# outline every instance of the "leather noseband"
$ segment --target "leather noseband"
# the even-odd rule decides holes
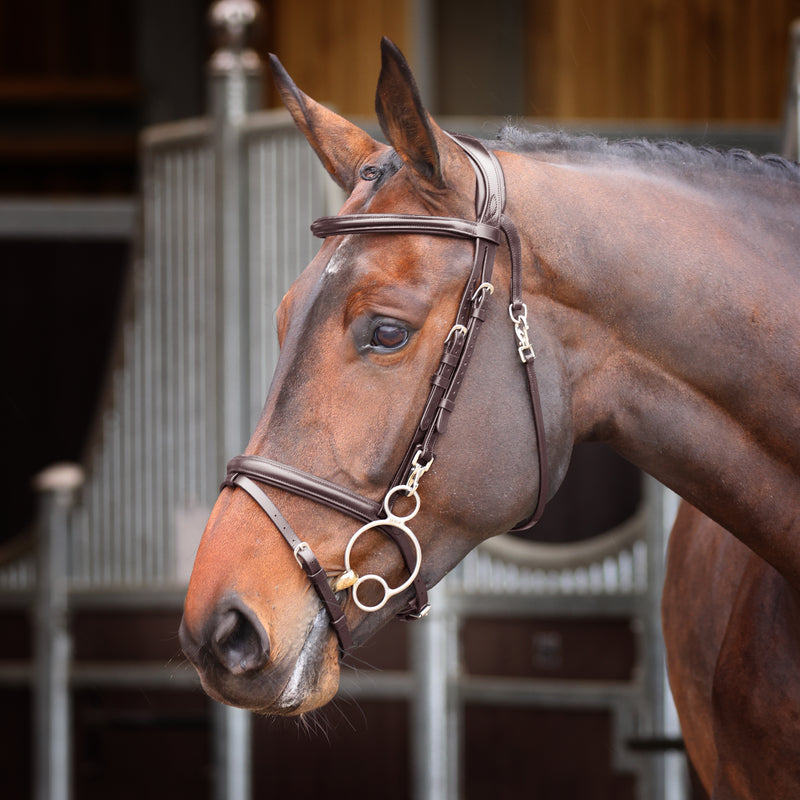
[[[477,177],[476,220],[397,214],[360,214],[318,218],[310,228],[317,237],[369,233],[440,235],[475,240],[475,255],[452,328],[445,342],[440,363],[432,378],[429,395],[416,429],[382,504],[301,470],[257,455],[241,455],[230,460],[222,487],[238,487],[247,492],[264,511],[287,542],[326,609],[343,653],[354,644],[339,597],[352,586],[352,599],[362,610],[373,611],[410,585],[414,590],[414,599],[397,615],[407,619],[423,617],[428,611],[427,589],[419,574],[421,558],[419,543],[406,523],[416,512],[401,518],[391,510],[398,491],[415,499],[419,509],[418,483],[433,461],[438,437],[445,432],[485,317],[485,305],[493,290],[491,280],[496,248],[505,238],[511,255],[511,278],[509,314],[514,325],[519,355],[525,368],[536,433],[540,481],[536,508],[531,518],[513,528],[514,532],[531,528],[541,516],[548,496],[549,482],[545,434],[534,362],[535,356],[528,337],[527,310],[522,300],[521,247],[515,224],[505,216],[505,179],[497,157],[475,138],[452,135],[472,163]],[[302,542],[258,484],[270,485],[318,502],[365,523],[351,538],[345,556],[346,572],[333,583],[307,543]],[[358,536],[370,527],[377,527],[397,544],[411,577],[400,587],[391,590],[380,576],[373,575],[358,577],[349,567],[349,553]],[[369,580],[380,582],[384,592],[382,603],[367,607],[358,598],[360,583]]]

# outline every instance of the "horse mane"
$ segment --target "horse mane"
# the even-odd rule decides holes
[[[497,140],[513,152],[523,153],[562,154],[580,154],[618,157],[642,163],[660,163],[680,170],[698,167],[712,169],[728,169],[743,174],[800,182],[800,164],[774,154],[759,156],[742,149],[719,150],[709,146],[695,146],[682,141],[653,141],[639,138],[613,141],[594,135],[572,134],[561,131],[531,131],[510,124],[499,131]]]

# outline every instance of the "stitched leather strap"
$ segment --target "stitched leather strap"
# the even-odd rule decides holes
[[[524,361],[526,378],[532,407],[535,431],[537,438],[537,449],[539,473],[539,486],[536,505],[532,514],[527,520],[516,525],[510,532],[519,532],[531,529],[540,519],[544,511],[549,496],[549,465],[545,432],[538,382],[535,370],[535,355],[531,348],[530,357]],[[512,265],[510,295],[512,310],[518,314],[525,308],[522,299],[521,244],[517,228],[509,218],[503,215],[500,224],[506,238],[510,253]]]
[[[222,485],[228,485],[231,474],[244,475],[263,483],[291,492],[320,503],[364,522],[370,522],[380,517],[381,505],[363,496],[299,469],[256,455],[241,455],[230,460],[227,467],[228,476]]]
[[[265,493],[251,479],[244,475],[229,473],[223,485],[241,488],[247,492],[271,520],[288,544],[300,566],[306,574],[326,610],[339,641],[341,649],[345,652],[353,647],[353,640],[343,610],[328,581],[328,576],[308,544],[300,540],[287,521]]]
[[[486,148],[479,140],[471,136],[463,134],[448,134],[464,151],[470,159],[480,179],[478,183],[478,195],[476,199],[477,219],[495,227],[499,222],[504,210],[506,201],[506,194],[504,173],[494,153]]]
[[[357,234],[418,233],[468,239],[483,239],[498,245],[502,238],[502,233],[498,228],[479,222],[474,222],[457,218],[394,214],[354,214],[341,216],[323,216],[314,221],[311,226],[312,233],[320,238],[336,235]]]

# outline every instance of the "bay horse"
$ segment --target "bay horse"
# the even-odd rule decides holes
[[[275,80],[292,117],[335,181],[349,194],[339,216],[319,219],[311,228],[324,244],[277,309],[280,355],[264,409],[244,455],[233,459],[198,550],[185,603],[180,642],[212,698],[263,713],[295,716],[323,705],[336,693],[341,656],[397,614],[417,617],[426,611],[426,590],[486,538],[532,524],[560,483],[576,442],[602,441],[673,489],[700,511],[682,511],[687,535],[670,555],[674,576],[665,617],[679,707],[685,696],[704,707],[696,713],[702,733],[686,738],[693,758],[725,760],[720,728],[738,723],[725,692],[749,693],[731,664],[712,694],[692,665],[702,657],[709,665],[726,652],[734,591],[718,593],[701,551],[707,526],[722,525],[783,580],[787,613],[738,621],[736,636],[774,637],[773,619],[789,624],[800,573],[800,373],[800,171],[782,159],[694,149],[682,144],[607,143],[599,139],[505,129],[492,144],[447,134],[426,111],[406,60],[392,43],[384,39],[375,108],[386,145],[301,92],[273,56]],[[713,765],[698,767],[717,798],[748,797],[738,777]],[[701,611],[698,584],[708,593],[697,630],[687,630]],[[704,624],[725,635],[703,637]]]

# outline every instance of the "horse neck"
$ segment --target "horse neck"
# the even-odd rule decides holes
[[[529,304],[544,339],[551,337],[562,350],[570,377],[576,439],[603,440],[725,526],[800,587],[800,558],[795,538],[800,532],[800,380],[796,368],[800,354],[800,263],[799,184],[783,182],[753,193],[759,182],[732,173],[714,189],[664,173],[650,174],[635,166],[570,166],[527,161],[527,172],[508,163],[510,216],[524,217],[528,263],[539,262],[525,273]]]

